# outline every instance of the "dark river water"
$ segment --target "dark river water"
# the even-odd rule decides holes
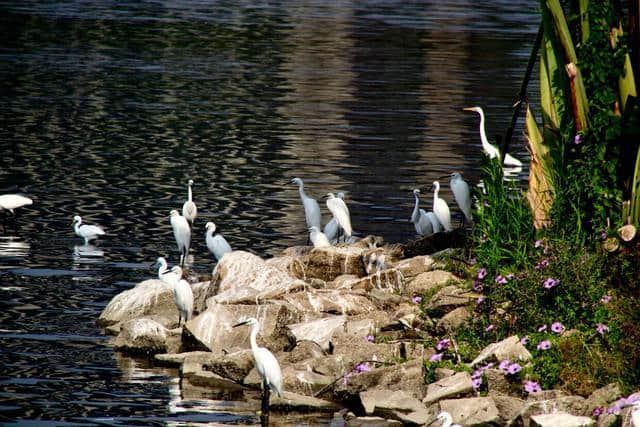
[[[9,225],[0,238],[0,423],[123,425],[257,422],[255,416],[212,409],[206,402],[181,396],[175,371],[159,369],[115,353],[94,321],[111,297],[153,274],[148,266],[161,254],[174,264],[178,256],[168,219],[170,209],[180,209],[186,197],[186,181],[192,177],[199,214],[195,224],[192,251],[195,271],[209,272],[215,264],[204,243],[205,223],[213,220],[232,246],[266,257],[306,240],[304,217],[297,189],[290,181],[295,175],[305,180],[307,193],[319,199],[329,191],[345,191],[356,233],[381,235],[391,243],[415,237],[409,218],[413,205],[412,188],[422,188],[425,207],[430,208],[429,184],[443,174],[457,169],[470,181],[477,181],[480,156],[477,116],[460,111],[464,106],[483,105],[488,116],[488,135],[504,134],[538,24],[535,1],[276,1],[270,2],[220,1],[10,0],[0,2],[0,194],[21,192],[35,200],[32,206],[22,209],[18,231]],[[71,220],[74,215],[103,226],[108,234],[89,248],[72,233]],[[510,152],[526,162],[528,157],[519,125]],[[453,200],[446,182],[441,192],[452,206]]]

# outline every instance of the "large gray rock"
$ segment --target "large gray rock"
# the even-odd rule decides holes
[[[194,298],[194,313],[198,313],[204,311],[206,308],[206,302],[210,297],[214,296],[216,291],[215,284],[210,281],[204,281],[202,282],[196,282],[191,285],[192,291]]]
[[[622,391],[617,383],[612,383],[594,391],[587,399],[585,403],[586,407],[585,412],[580,415],[588,416],[592,414],[594,409],[598,407],[607,407],[612,402],[622,396]]]
[[[552,399],[533,401],[528,401],[514,420],[517,425],[521,425],[525,427],[531,427],[531,417],[535,415],[548,414],[560,412],[566,412],[572,414],[580,414],[585,412],[586,406],[585,399],[579,396],[565,396]]]
[[[285,295],[281,299],[289,303],[296,309],[303,312],[312,313],[323,313],[338,314],[357,315],[374,311],[375,307],[366,297],[359,295],[342,291],[332,290],[326,291],[318,291],[314,292],[310,291]]]
[[[374,271],[367,276],[362,278],[356,282],[352,284],[352,289],[361,289],[368,292],[374,290],[384,290],[388,292],[395,292],[399,294],[403,293],[405,286],[405,281],[400,270],[393,268],[389,268],[387,269]]]
[[[329,344],[331,339],[336,332],[345,326],[346,316],[329,316],[319,319],[310,321],[287,325],[287,328],[295,339],[296,343],[305,340],[312,341],[320,345],[321,348],[326,351],[329,350]]]
[[[275,410],[288,412],[292,411],[303,412],[331,412],[339,410],[340,406],[332,402],[300,394],[285,390],[281,398],[276,395],[272,395],[269,406]],[[276,422],[275,424],[280,424]]]
[[[577,427],[592,426],[596,424],[595,420],[584,416],[577,416],[562,412],[556,412],[558,413],[536,415],[531,417],[531,421],[530,426],[533,427]]]
[[[507,338],[499,342],[491,344],[484,348],[480,353],[469,365],[469,366],[473,367],[479,363],[491,360],[498,362],[507,359],[513,361],[526,361],[532,358],[530,353],[520,342],[519,337],[514,335]]]
[[[424,404],[407,392],[379,389],[362,392],[360,394],[360,399],[367,415],[375,415],[398,420],[407,425],[424,425],[432,419],[434,414],[428,410]]]
[[[220,356],[203,363],[203,370],[210,371],[224,378],[226,378],[239,383],[243,381],[244,379],[254,367],[254,362],[253,355],[250,349],[245,349],[233,352]]]
[[[491,394],[490,396],[493,400],[499,412],[501,419],[505,425],[509,420],[515,418],[519,414],[526,403],[524,400],[514,397],[503,395],[495,395]]]
[[[405,290],[408,295],[422,295],[427,292],[432,292],[447,285],[451,282],[459,283],[460,279],[450,272],[442,270],[435,270],[431,271],[427,271],[419,274],[407,283],[406,290]]]
[[[463,326],[467,325],[472,317],[470,310],[466,307],[459,307],[446,314],[437,322],[436,326],[439,332],[443,333],[452,332],[456,331]]]
[[[101,327],[107,327],[122,322],[143,317],[152,318],[165,327],[169,327],[178,322],[178,311],[175,304],[170,286],[164,282],[154,279],[143,281],[131,289],[124,291],[112,298],[100,315],[96,322]]]
[[[449,413],[455,422],[467,427],[480,426],[497,426],[501,424],[499,412],[492,398],[488,397],[474,397],[476,398],[453,399],[440,401],[440,409]]]
[[[460,372],[450,377],[446,377],[427,386],[427,393],[423,400],[423,403],[428,404],[446,398],[459,396],[470,393],[473,389],[470,375],[466,372]]]
[[[437,265],[435,261],[431,256],[427,255],[423,255],[405,259],[400,261],[393,266],[399,270],[403,277],[408,280],[424,272],[434,269]]]
[[[335,246],[312,249],[308,254],[298,257],[290,266],[290,272],[295,277],[307,281],[314,277],[328,282],[343,274],[353,274],[359,277],[366,275],[365,268],[362,256],[366,249],[351,245],[349,246]]]
[[[154,354],[166,352],[167,346],[167,338],[169,333],[167,329],[156,321],[149,319],[142,318],[140,319],[133,319],[123,323],[119,334],[116,338],[114,344],[116,350],[132,353]]]
[[[427,306],[428,309],[432,312],[442,315],[458,307],[465,306],[471,302],[470,292],[455,285],[449,285],[441,289],[432,297]]]

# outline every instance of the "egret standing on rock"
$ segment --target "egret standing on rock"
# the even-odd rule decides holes
[[[250,346],[255,363],[255,367],[262,379],[262,387],[263,391],[262,400],[262,415],[261,417],[262,425],[268,425],[269,397],[270,390],[282,397],[283,391],[281,370],[278,362],[274,355],[266,348],[258,347],[256,341],[257,334],[260,326],[256,318],[248,318],[248,319],[233,326],[236,327],[243,325],[250,325]]]
[[[480,135],[483,149],[485,153],[492,159],[501,157],[498,148],[491,144],[489,142],[486,135],[485,126],[485,118],[484,113],[481,107],[476,106],[474,107],[465,108],[462,110],[468,111],[472,111],[477,112],[480,116]],[[504,164],[510,166],[522,166],[522,162],[507,153],[504,159]]]
[[[303,180],[297,177],[292,179],[292,183],[296,183],[299,187],[299,191],[300,197],[302,201],[305,212],[305,217],[307,225],[307,228],[314,226],[321,228],[321,213],[320,208],[316,200],[312,198],[307,196],[304,191],[304,185]]]
[[[452,231],[450,212],[449,208],[445,200],[438,197],[438,193],[440,188],[440,185],[438,181],[434,181],[432,187],[434,190],[433,211],[437,219],[442,225],[446,231]]]
[[[96,239],[99,235],[103,235],[105,234],[104,230],[100,227],[96,225],[82,225],[82,220],[80,216],[76,215],[73,219],[72,225],[74,229],[76,235],[83,238],[85,245],[88,245],[89,241]]]
[[[173,229],[173,234],[179,250],[181,254],[180,259],[180,266],[184,268],[184,263],[188,255],[190,244],[191,231],[187,219],[179,214],[178,210],[170,210],[170,222]]]
[[[216,230],[216,225],[212,222],[207,222],[206,227],[206,245],[209,250],[215,257],[219,261],[224,254],[232,251],[231,247],[224,237],[220,234],[212,235]]]
[[[173,292],[174,300],[179,312],[179,321],[178,326],[182,325],[182,320],[187,321],[191,318],[194,305],[194,299],[192,290],[190,285],[186,280],[182,279],[182,270],[180,266],[175,266],[170,270],[165,272],[164,274],[170,277]]]
[[[326,204],[328,209],[333,215],[337,223],[344,231],[346,237],[351,237],[352,230],[349,211],[345,203],[342,199],[335,197],[333,193],[327,193],[327,199]]]
[[[341,228],[333,216],[330,221],[324,226],[323,232],[327,238],[331,242],[336,242],[341,232]],[[343,200],[345,196],[343,192],[338,192],[337,197]]]
[[[166,259],[163,257],[158,257],[156,261],[152,266],[158,267],[158,279],[163,280],[165,271],[168,271],[168,265]]]
[[[182,214],[189,223],[191,227],[192,226],[197,215],[197,208],[195,204],[192,199],[192,188],[191,188],[194,183],[193,179],[189,179],[188,184],[188,197],[187,201],[183,205]]]
[[[466,220],[470,225],[473,221],[471,211],[471,198],[469,186],[458,171],[451,174],[450,183],[450,187],[453,193],[455,201],[462,212]]]
[[[329,240],[325,234],[319,230],[316,226],[312,226],[309,230],[310,230],[310,239],[314,247],[314,248],[327,247],[332,246]]]
[[[415,204],[414,209],[411,216],[411,221],[414,225],[416,231],[418,235],[424,236],[428,236],[434,233],[433,226],[426,213],[423,209],[419,209],[419,201],[420,189],[414,189],[413,193],[415,197]]]

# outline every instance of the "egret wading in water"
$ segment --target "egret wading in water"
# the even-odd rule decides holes
[[[0,211],[8,210],[13,216],[14,224],[14,229],[17,229],[17,215],[14,209],[33,204],[32,199],[18,194],[6,194],[4,195],[0,195]],[[3,224],[4,227],[4,221]]]
[[[291,182],[297,184],[299,187],[299,191],[300,197],[302,201],[305,213],[305,219],[307,224],[307,228],[314,226],[321,228],[321,213],[320,208],[317,201],[312,198],[307,196],[304,191],[304,185],[303,180],[297,177],[293,178]]]
[[[498,148],[491,144],[489,142],[486,135],[485,126],[485,116],[482,108],[477,106],[473,107],[463,108],[464,111],[473,111],[480,114],[480,124],[479,126],[482,145],[484,152],[488,155],[490,159],[499,158],[500,154]],[[504,160],[504,164],[510,166],[522,166],[522,162],[510,155],[511,154],[506,153]]]
[[[413,192],[415,199],[415,205],[411,217],[411,221],[414,225],[416,231],[418,235],[424,236],[428,236],[434,233],[433,226],[431,221],[427,215],[427,212],[422,209],[419,209],[419,201],[420,189],[414,189]]]
[[[170,221],[176,243],[181,254],[180,259],[180,266],[184,268],[184,263],[188,254],[190,245],[191,231],[188,222],[185,217],[181,216],[177,210],[170,210]]]
[[[441,426],[442,427],[463,427],[459,424],[453,424],[453,420],[451,415],[447,412],[445,411],[441,411],[436,417],[436,418],[431,421],[428,425],[430,425],[436,422],[437,421],[442,420],[443,422]]]
[[[82,224],[82,218],[76,214],[73,219],[72,225],[76,235],[83,238],[85,245],[88,245],[89,241],[96,239],[99,236],[105,234],[104,230],[100,227],[96,225],[92,225]]]
[[[179,312],[179,320],[178,327],[181,327],[182,321],[187,322],[192,316],[194,304],[194,299],[191,287],[189,283],[186,280],[182,279],[182,270],[180,266],[175,266],[170,270],[165,272],[164,275],[168,276],[172,286],[174,300]]]
[[[218,261],[222,258],[224,254],[232,251],[231,247],[224,237],[220,234],[212,235],[216,230],[216,225],[212,222],[206,222],[206,243],[207,247],[211,253],[215,256],[216,260]]]
[[[336,242],[341,232],[341,228],[333,216],[330,221],[324,226],[323,232],[329,241],[333,243]],[[344,200],[345,195],[344,192],[339,192],[336,196],[341,199]]]
[[[189,222],[190,226],[192,226],[197,215],[197,208],[195,204],[192,199],[192,188],[191,188],[194,183],[193,179],[189,179],[188,184],[188,197],[187,201],[183,205],[182,212],[182,216]]]
[[[256,369],[262,379],[262,412],[261,419],[262,425],[268,425],[269,397],[270,390],[282,397],[283,391],[281,370],[278,362],[274,355],[266,348],[258,347],[256,339],[260,325],[256,318],[249,318],[233,326],[233,328],[244,325],[250,325],[250,346],[255,363]]]
[[[342,199],[335,197],[333,193],[328,193],[326,203],[327,207],[332,214],[338,225],[343,229],[344,233],[347,238],[351,237],[352,233],[352,230],[349,211],[345,203]]]
[[[440,223],[444,227],[445,231],[452,231],[450,212],[449,208],[445,200],[438,197],[440,186],[439,181],[434,181],[432,187],[434,191],[433,207],[433,211],[437,219]]]
[[[453,193],[455,201],[465,217],[462,222],[464,225],[464,219],[466,219],[467,223],[472,224],[473,222],[471,211],[471,198],[469,186],[458,172],[455,172],[450,175],[450,187]]]
[[[313,226],[309,228],[310,232],[309,236],[314,248],[327,247],[332,246],[329,240],[325,234],[319,230],[316,226]]]

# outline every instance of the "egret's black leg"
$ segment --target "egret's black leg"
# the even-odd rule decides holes
[[[269,403],[270,389],[266,382],[263,382],[262,405],[262,412],[260,417],[261,421],[261,426],[266,427],[269,423]]]

